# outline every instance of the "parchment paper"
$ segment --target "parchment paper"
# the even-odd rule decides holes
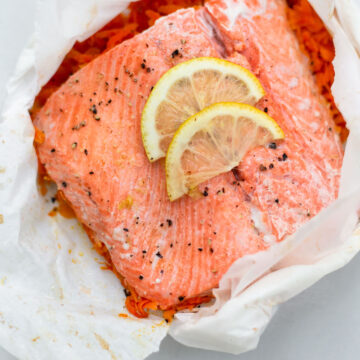
[[[37,166],[33,143],[34,131],[27,110],[31,105],[36,94],[52,75],[76,40],[85,39],[125,8],[130,1],[113,0],[43,0],[38,3],[36,31],[20,58],[14,75],[8,86],[8,96],[1,114],[0,127],[0,345],[20,359],[42,360],[57,359],[143,359],[156,349],[169,328],[162,319],[152,316],[148,319],[120,318],[118,313],[125,313],[123,292],[118,280],[112,273],[100,270],[101,260],[91,248],[91,244],[77,222],[47,215],[54,204],[38,194],[36,183]],[[215,292],[216,303],[196,314],[178,314],[170,329],[170,334],[181,343],[202,348],[238,353],[254,348],[279,304],[300,292],[328,273],[346,264],[360,250],[360,227],[356,230],[360,205],[360,108],[353,104],[360,104],[360,64],[358,55],[360,34],[358,24],[360,13],[356,0],[311,0],[313,5],[333,34],[336,48],[334,93],[337,104],[348,122],[350,134],[346,149],[340,198],[288,239],[264,252],[242,258],[233,264]]]

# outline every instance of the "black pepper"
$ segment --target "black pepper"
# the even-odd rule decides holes
[[[139,279],[142,280],[144,279],[143,275],[139,275]]]
[[[180,301],[182,301],[186,298],[183,296],[179,296],[178,299]]]
[[[171,227],[173,223],[171,219],[167,219],[166,221],[167,221],[169,227]]]
[[[158,251],[156,254],[156,256],[160,257],[158,258],[163,258],[163,255]]]
[[[261,164],[259,167],[259,170],[262,171],[266,171],[267,169],[267,167]]]
[[[173,51],[171,55],[172,58],[174,58],[179,55],[179,50],[177,49]]]
[[[276,149],[277,147],[276,143],[275,142],[271,142],[273,143],[270,143],[268,147],[271,149]]]
[[[234,168],[231,170],[234,176],[236,181],[242,181],[244,180],[241,175],[238,169],[239,168]]]
[[[67,187],[67,183],[64,181],[63,180],[62,185],[65,189]]]
[[[97,111],[95,103],[89,110],[91,112],[95,115],[97,114]]]
[[[125,232],[129,232],[129,229],[127,228],[123,228],[124,233]]]

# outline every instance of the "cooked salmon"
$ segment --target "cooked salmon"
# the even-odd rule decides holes
[[[33,122],[45,135],[45,142],[37,147],[41,163],[71,204],[79,220],[90,228],[96,239],[106,244],[115,267],[139,295],[157,302],[163,309],[215,288],[223,275],[238,258],[263,250],[291,234],[335,199],[338,192],[343,153],[328,106],[318,91],[306,57],[302,53],[286,19],[286,2],[282,0],[212,0],[202,8],[181,10],[158,20],[154,26],[99,57],[76,73],[50,97]],[[141,112],[152,88],[163,74],[177,63],[203,56],[224,58],[249,68],[259,78],[267,94],[256,106],[273,117],[285,132],[285,140],[251,150],[234,171],[216,177],[200,187],[204,195],[198,199],[184,197],[174,202],[169,201],[166,191],[164,164],[162,160],[152,164],[148,161],[143,147],[140,128]]]

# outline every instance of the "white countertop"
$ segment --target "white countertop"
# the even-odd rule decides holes
[[[356,360],[360,359],[360,343],[358,333],[360,329],[360,283],[358,279],[360,275],[360,258],[356,257],[349,265],[335,273],[329,275],[312,287],[282,306],[265,332],[257,349],[248,353],[236,356],[185,347],[168,337],[163,341],[160,352],[149,357],[149,360],[200,360],[204,359],[209,360],[318,360]],[[1,0],[0,21],[0,107],[3,100],[6,82],[13,70],[18,56],[33,30],[33,25],[35,9],[35,0]],[[0,360],[14,360],[14,358],[0,348]]]

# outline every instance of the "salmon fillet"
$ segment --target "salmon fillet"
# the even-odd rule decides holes
[[[286,4],[284,0],[240,1],[212,0],[200,9],[181,10],[158,20],[154,26],[99,57],[76,73],[50,97],[33,122],[45,135],[45,142],[38,147],[40,161],[72,206],[79,220],[90,228],[96,239],[105,243],[117,269],[140,295],[157,302],[163,309],[217,287],[221,277],[238,258],[266,249],[272,244],[285,238],[334,200],[337,196],[343,153],[328,107],[319,93],[308,65],[286,20]],[[284,141],[250,151],[236,170],[213,178],[201,187],[207,196],[197,200],[186,197],[171,203],[167,196],[163,160],[152,164],[148,161],[142,143],[140,125],[141,112],[152,88],[163,74],[175,64],[200,56],[208,56],[225,58],[248,68],[258,76],[267,93],[257,106],[271,115],[284,130],[286,137]]]

